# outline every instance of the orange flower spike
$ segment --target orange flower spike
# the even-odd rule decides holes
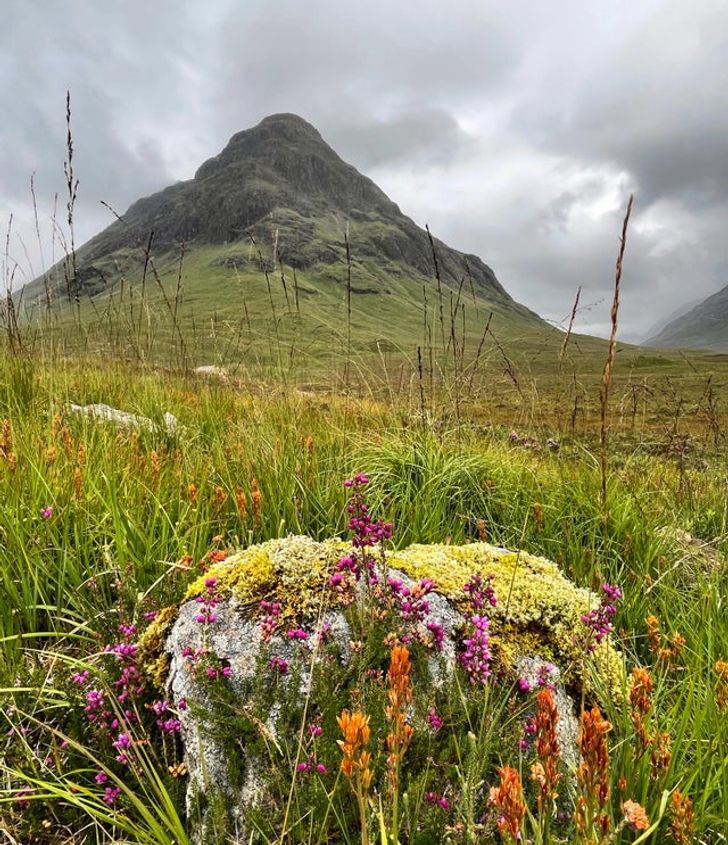
[[[623,816],[626,823],[633,831],[646,830],[649,826],[649,820],[643,807],[636,802],[629,800],[623,803]]]
[[[718,660],[715,664],[715,670],[717,677],[716,689],[715,696],[716,704],[721,711],[728,705],[728,661]]]
[[[526,809],[523,797],[523,792],[519,774],[515,769],[506,766],[498,770],[500,781],[499,786],[491,788],[490,795],[490,802],[499,812],[498,827],[504,839],[515,843],[521,841],[521,828]]]
[[[652,696],[653,684],[651,675],[647,669],[638,666],[634,668],[632,674],[630,691],[631,719],[639,745],[643,751],[650,744],[651,739],[644,722],[644,716],[648,714],[652,707]]]
[[[603,811],[609,799],[610,787],[609,756],[606,735],[612,728],[611,723],[604,719],[597,705],[591,709],[582,712],[579,738],[581,761],[577,774],[578,787],[581,794],[577,800],[575,811],[575,819],[578,829],[583,832],[598,827],[605,834],[609,825],[609,818]]]
[[[669,830],[676,845],[689,845],[693,841],[694,827],[694,822],[692,801],[688,796],[684,796],[677,790],[672,794],[670,809],[670,821]]]
[[[561,776],[558,770],[560,754],[560,747],[557,735],[557,728],[559,716],[552,690],[543,688],[537,695],[537,703],[536,722],[537,738],[536,747],[539,761],[536,779],[540,787],[538,799],[540,807],[554,800],[557,794],[557,786]]]

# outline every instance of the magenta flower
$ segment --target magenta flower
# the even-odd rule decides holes
[[[428,712],[427,719],[428,724],[430,728],[433,732],[439,731],[443,726],[443,721],[436,708],[432,707]]]
[[[520,677],[517,684],[519,692],[524,693],[528,693],[532,690],[531,684],[528,679],[524,677]]]
[[[41,509],[40,513],[43,519],[47,520],[51,518],[53,514],[54,510],[52,506],[48,506]]]
[[[120,795],[122,791],[120,787],[106,787],[102,800],[110,806],[113,806]]]
[[[463,641],[464,649],[460,656],[460,660],[467,674],[472,685],[485,685],[490,675],[490,661],[489,636],[488,632],[489,622],[487,617],[474,615],[469,619],[472,627],[472,635]]]
[[[285,659],[278,656],[274,656],[269,662],[269,666],[275,671],[282,675],[286,675],[289,669],[287,661]]]

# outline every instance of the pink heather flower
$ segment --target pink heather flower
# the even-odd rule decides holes
[[[124,750],[130,748],[132,744],[131,740],[128,734],[123,732],[118,735],[116,740],[111,744],[119,750]]]
[[[287,638],[295,640],[302,641],[308,640],[309,635],[306,631],[299,627],[297,628],[291,629],[286,632]]]
[[[490,674],[490,657],[488,627],[490,622],[487,617],[474,615],[469,619],[472,627],[472,635],[463,641],[464,649],[460,656],[460,660],[467,674],[472,685],[485,685]]]
[[[440,795],[434,792],[430,791],[425,794],[425,801],[430,804],[443,810],[449,810],[449,800],[444,795]]]
[[[169,703],[165,700],[156,700],[152,703],[151,707],[154,713],[159,717],[165,714],[169,708]]]
[[[328,771],[325,765],[321,763],[317,763],[316,766],[316,770],[318,774],[324,774]]]
[[[143,613],[144,619],[148,622],[152,622],[158,616],[159,612],[158,610],[153,610],[151,611],[147,611]]]
[[[536,673],[538,686],[550,689],[555,689],[555,685],[551,679],[551,676],[556,672],[556,668],[553,664],[547,663],[542,665],[538,668]]]
[[[179,711],[185,711],[187,708],[187,703],[185,698],[181,698],[178,702],[177,706]]]
[[[433,635],[433,644],[437,652],[442,650],[444,639],[444,630],[442,624],[435,622],[426,623],[426,629]]]
[[[120,787],[106,787],[102,800],[108,804],[109,806],[113,806],[116,802],[122,791]]]
[[[497,604],[495,592],[492,586],[493,575],[484,579],[479,573],[475,573],[463,587],[463,591],[468,594],[468,603],[472,611],[479,611],[485,608],[486,604],[494,608]]]
[[[269,642],[278,629],[280,623],[279,618],[281,607],[279,603],[262,600],[259,607],[262,614],[260,625],[262,642]]]
[[[311,723],[308,728],[310,734],[315,737],[321,737],[323,732],[321,725],[317,723]]]
[[[43,519],[47,520],[51,518],[53,514],[54,510],[52,506],[48,506],[41,509],[40,513]]]
[[[302,772],[308,772],[309,770],[309,764],[306,762],[302,762],[297,765],[297,771]]]
[[[519,692],[524,693],[529,693],[532,688],[530,681],[524,677],[520,677],[517,684]]]
[[[76,684],[81,686],[85,685],[88,680],[90,676],[90,672],[87,670],[80,672],[76,672],[71,675],[72,682]]]
[[[603,595],[599,605],[587,613],[581,616],[581,622],[585,625],[596,644],[601,643],[613,630],[612,620],[616,613],[615,603],[622,598],[622,591],[618,586],[609,584],[605,582],[602,586]],[[594,651],[594,643],[587,643],[588,650]]]
[[[322,644],[328,641],[331,633],[332,627],[331,623],[326,622],[321,625],[316,634],[316,637],[319,644]]]
[[[136,626],[132,623],[123,623],[118,626],[118,630],[126,639],[130,639],[136,634],[137,630]]]
[[[102,784],[108,781],[108,776],[104,771],[99,771],[95,776],[94,780],[98,784]]]
[[[278,656],[274,656],[269,663],[270,667],[282,675],[286,675],[288,672],[288,664],[286,660]]]
[[[439,731],[443,726],[443,721],[438,712],[433,706],[428,712],[427,718],[428,724],[432,731],[435,732]]]

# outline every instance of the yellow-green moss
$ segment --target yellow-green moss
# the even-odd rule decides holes
[[[438,591],[462,608],[467,600],[462,588],[473,573],[492,576],[498,602],[495,608],[488,608],[492,640],[505,663],[512,663],[520,654],[538,655],[557,663],[568,678],[581,662],[583,653],[574,639],[583,628],[580,618],[586,612],[596,606],[598,598],[588,590],[576,587],[552,561],[523,552],[508,552],[483,542],[461,546],[435,545],[414,545],[389,556],[389,564],[415,579],[429,577],[436,582]],[[619,697],[623,688],[625,668],[623,659],[610,642],[606,641],[594,652],[594,660],[598,674],[605,687]]]
[[[414,579],[429,578],[435,581],[437,590],[462,609],[467,599],[462,587],[474,573],[491,576],[498,601],[497,607],[488,609],[493,643],[501,660],[511,665],[521,655],[539,656],[557,663],[569,676],[582,657],[574,637],[581,629],[580,616],[597,604],[597,596],[569,581],[552,561],[523,552],[513,553],[481,542],[461,546],[439,545],[413,545],[403,550],[387,554],[388,565]],[[350,547],[341,540],[329,540],[319,543],[307,537],[291,536],[250,547],[213,566],[190,586],[185,597],[191,599],[204,591],[206,578],[217,577],[219,591],[255,609],[261,599],[280,602],[285,616],[302,618],[315,616],[325,595],[327,580],[336,562]],[[598,674],[608,688],[616,691],[623,687],[624,661],[607,641],[594,654]]]
[[[283,616],[315,616],[320,606],[328,577],[347,545],[340,540],[329,540],[319,543],[306,536],[292,536],[282,539],[276,539],[248,548],[210,567],[207,573],[191,584],[186,595],[187,600],[204,593],[206,580],[211,577],[217,578],[217,590],[222,594],[230,594],[243,604],[256,605],[262,599],[281,603]]]
[[[164,651],[164,643],[177,616],[178,608],[174,604],[161,610],[140,637],[137,652],[137,662],[142,672],[159,689],[164,689],[168,667],[168,658]]]

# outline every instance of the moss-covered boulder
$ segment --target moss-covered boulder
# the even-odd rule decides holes
[[[324,626],[343,664],[361,644],[351,630],[349,613],[329,584],[337,562],[352,549],[342,540],[315,541],[307,537],[293,536],[253,546],[217,563],[190,586],[181,607],[164,610],[142,637],[139,654],[150,675],[165,686],[170,700],[186,702],[181,718],[189,773],[188,810],[209,821],[211,795],[222,796],[226,809],[243,825],[245,812],[262,789],[259,772],[242,739],[224,739],[225,712],[251,718],[247,705],[260,675],[268,670],[271,655],[286,667],[299,661],[294,679],[301,701],[311,692],[310,683],[318,656],[315,632]],[[436,623],[442,631],[442,649],[426,659],[433,684],[441,683],[444,671],[452,670],[467,616],[467,595],[462,588],[475,573],[489,578],[498,599],[488,610],[494,673],[502,678],[520,676],[535,678],[541,665],[553,663],[561,718],[560,727],[563,750],[575,749],[576,729],[575,706],[567,691],[590,689],[591,680],[583,675],[587,661],[599,687],[618,694],[624,687],[624,662],[608,637],[584,660],[581,616],[599,604],[599,597],[567,580],[555,564],[543,558],[475,542],[465,546],[417,545],[378,556],[377,571],[412,586],[424,578],[435,582],[434,591],[427,596],[428,616],[418,624]],[[280,704],[271,698],[269,718],[256,717],[254,732],[267,743],[276,743],[274,722],[280,714]],[[279,605],[277,634],[268,638],[262,631],[260,602]],[[221,712],[220,698],[207,681],[223,678],[227,701]],[[305,660],[292,630],[310,631]]]

